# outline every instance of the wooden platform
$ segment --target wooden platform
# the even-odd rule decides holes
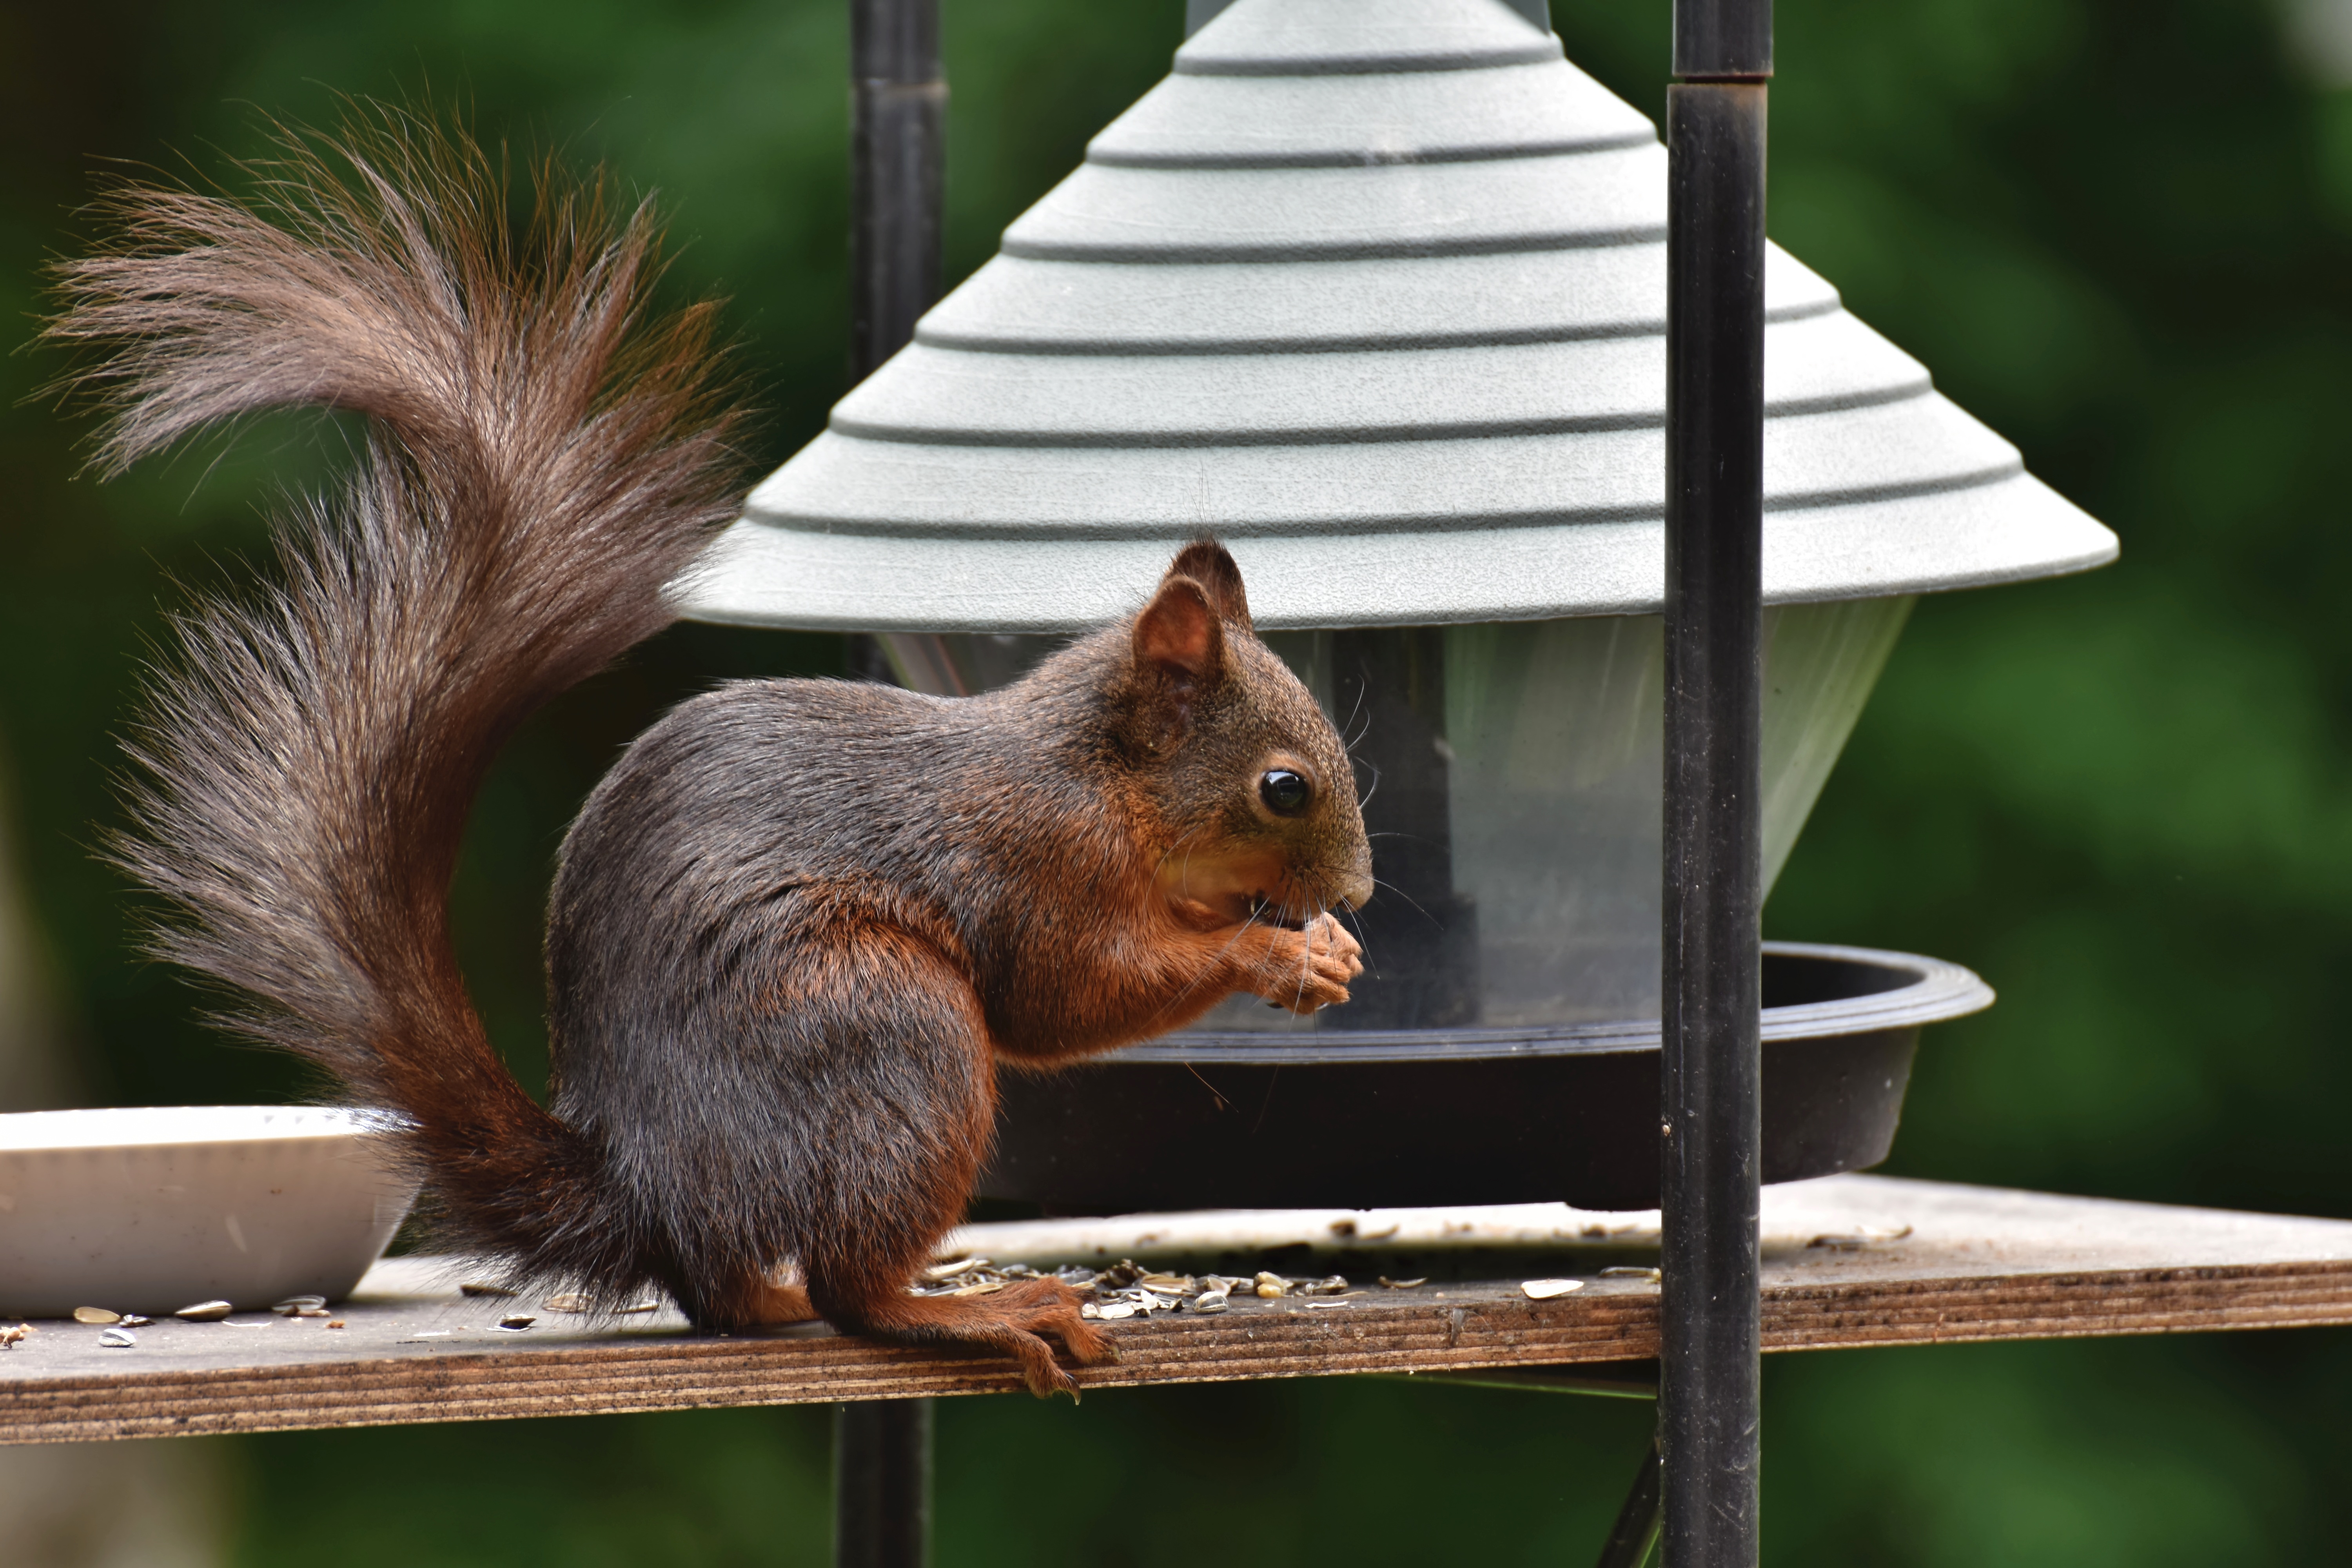
[[[1008,1392],[1019,1386],[1007,1363],[845,1339],[818,1325],[746,1337],[698,1337],[667,1310],[601,1329],[532,1303],[463,1298],[445,1259],[393,1259],[378,1266],[331,1329],[325,1321],[241,1313],[226,1323],[161,1322],[137,1331],[133,1348],[102,1348],[98,1326],[50,1321],[0,1356],[0,1442],[31,1442]],[[1853,1175],[1767,1190],[1763,1331],[1769,1351],[2352,1323],[2352,1223],[2158,1206]],[[1254,1250],[1286,1274],[1342,1272],[1367,1289],[1340,1299],[1234,1300],[1222,1315],[1165,1312],[1111,1324],[1122,1363],[1078,1373],[1086,1387],[1369,1373],[1433,1373],[1636,1361],[1657,1352],[1657,1285],[1641,1277],[1599,1277],[1654,1255],[1656,1217],[1531,1206],[1495,1209],[1163,1215],[967,1227],[957,1243],[1000,1261],[1231,1259]],[[1584,1277],[1576,1293],[1538,1302],[1519,1288],[1536,1275]],[[1373,1282],[1409,1266],[1430,1282],[1393,1290]],[[534,1326],[516,1332],[494,1326],[503,1311],[533,1312]]]

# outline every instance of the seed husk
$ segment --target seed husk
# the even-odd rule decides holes
[[[137,1340],[135,1334],[118,1327],[110,1327],[104,1330],[99,1337],[99,1344],[110,1348],[129,1348],[136,1345]]]
[[[289,1317],[307,1315],[313,1311],[324,1310],[325,1297],[312,1294],[292,1297],[275,1303],[270,1310],[274,1314]]]
[[[1403,1289],[1415,1288],[1427,1284],[1428,1280],[1426,1277],[1404,1279],[1398,1279],[1380,1275],[1377,1281],[1381,1287],[1391,1289]]]
[[[119,1326],[127,1329],[142,1327],[150,1325],[152,1320],[143,1315],[133,1313],[127,1313],[122,1316]]]
[[[21,1322],[16,1325],[0,1329],[0,1348],[13,1349],[16,1345],[37,1331],[30,1324]]]
[[[214,1300],[197,1303],[177,1310],[173,1315],[180,1319],[192,1321],[217,1321],[226,1318],[234,1309],[229,1301],[223,1300]]]
[[[1662,1272],[1659,1268],[1633,1266],[1612,1266],[1601,1270],[1601,1277],[1604,1279],[1627,1279],[1656,1283],[1662,1281]]]
[[[512,1331],[520,1331],[530,1329],[536,1321],[535,1317],[526,1314],[514,1313],[501,1317],[497,1324],[499,1329]]]
[[[462,1294],[468,1297],[484,1298],[510,1298],[520,1294],[517,1289],[488,1281],[471,1280],[459,1283],[458,1288]]]
[[[657,1310],[662,1303],[658,1300],[646,1300],[620,1307],[614,1309],[615,1315],[626,1315],[650,1313]]]
[[[1548,1279],[1524,1281],[1520,1287],[1524,1295],[1532,1300],[1539,1300],[1556,1299],[1581,1289],[1585,1282],[1580,1279]]]
[[[1192,1310],[1202,1313],[1216,1313],[1227,1310],[1229,1307],[1229,1297],[1227,1292],[1220,1290],[1203,1292],[1192,1302]]]
[[[98,1325],[110,1325],[119,1323],[121,1320],[121,1314],[107,1309],[89,1306],[81,1306],[75,1309],[72,1315],[75,1321],[81,1323]]]
[[[545,1310],[551,1312],[566,1314],[585,1314],[591,1310],[587,1296],[578,1293],[561,1293],[548,1298],[543,1304]]]
[[[968,1258],[937,1264],[922,1271],[922,1277],[926,1281],[938,1282],[952,1279],[957,1276],[988,1267],[989,1261],[986,1258]]]

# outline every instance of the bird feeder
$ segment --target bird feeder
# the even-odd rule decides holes
[[[884,632],[901,679],[944,694],[1011,679],[1064,635],[1139,605],[1180,542],[1213,531],[1242,564],[1256,620],[1355,741],[1384,890],[1363,913],[1373,971],[1315,1030],[1514,1028],[1658,1016],[1667,160],[1651,122],[1564,59],[1558,39],[1499,0],[1237,0],[1179,48],[1172,73],[1090,142],[1085,163],[1005,230],[1001,253],[921,319],[912,342],[838,404],[825,431],[756,489],[686,600],[703,619]],[[1925,368],[1846,311],[1831,284],[1775,247],[1766,268],[1764,855],[1766,887],[1784,862],[1918,594],[2074,572],[2113,558],[2115,536],[2024,471],[2016,449],[1937,393]],[[1203,1022],[1211,1029],[1283,1029],[1286,1018],[1240,997]]]

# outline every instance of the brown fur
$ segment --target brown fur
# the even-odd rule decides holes
[[[156,949],[256,998],[248,1031],[331,1068],[360,1102],[397,1107],[454,1246],[508,1258],[517,1280],[572,1282],[610,1302],[655,1282],[715,1328],[824,1316],[845,1330],[981,1345],[1017,1357],[1033,1390],[1074,1389],[1041,1333],[1087,1363],[1110,1352],[1068,1289],[1046,1280],[980,1298],[916,1299],[905,1286],[964,1207],[992,1136],[997,1063],[1047,1065],[1180,1026],[1238,988],[1304,1012],[1345,1000],[1357,951],[1330,911],[1370,895],[1369,861],[1345,753],[1311,698],[1253,635],[1240,573],[1214,543],[1187,546],[1150,605],[1004,690],[958,702],[831,682],[738,682],[679,707],[640,738],[593,795],[564,845],[547,942],[556,1092],[543,1110],[519,1089],[485,1037],[450,952],[444,904],[467,806],[496,749],[527,712],[669,620],[661,592],[732,512],[733,474],[704,306],[657,322],[644,314],[656,247],[646,208],[615,224],[598,194],[541,179],[535,222],[518,244],[501,222],[507,195],[478,148],[383,110],[338,147],[289,137],[263,213],[211,195],[136,186],[115,195],[123,248],[67,266],[52,339],[113,348],[79,379],[108,393],[117,412],[100,458],[112,469],[199,426],[277,403],[325,403],[369,416],[369,458],[336,501],[311,505],[281,533],[287,586],[256,605],[213,605],[182,619],[183,665],[161,679],[133,752],[149,775],[119,858],[182,911]],[[1282,818],[1259,800],[1258,779],[1277,765],[1314,782],[1313,809]]]

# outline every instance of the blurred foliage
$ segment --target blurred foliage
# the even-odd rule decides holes
[[[2352,943],[2352,93],[2306,79],[2264,0],[1780,0],[1772,127],[1772,232],[2126,543],[2123,564],[2090,577],[1925,601],[1767,916],[1773,934],[1916,949],[1971,963],[2003,993],[1990,1015],[1936,1032],[1921,1055],[1895,1172],[2173,1201],[2352,1215],[2345,1018]],[[34,312],[41,259],[81,246],[90,176],[122,163],[207,170],[260,147],[259,113],[331,121],[338,92],[438,97],[519,151],[555,146],[662,194],[684,247],[674,286],[725,292],[767,415],[754,459],[778,461],[814,430],[845,382],[845,20],[841,1],[440,0],[54,5],[6,0],[0,23],[0,310]],[[1767,1373],[1767,1557],[1774,1563],[2085,1564],[2323,1561],[2347,1532],[2352,1336],[2306,1333],[1778,1357]],[[941,1410],[940,1564],[1292,1561],[1312,1550],[1377,1561],[1576,1561],[1594,1549],[1638,1453],[1646,1413],[1633,1405],[1341,1381],[1097,1395],[1084,1406],[953,1401]],[[102,487],[75,477],[76,422],[24,397],[58,367],[32,353],[0,361],[0,802],[85,1102],[242,1100],[298,1091],[289,1068],[205,1035],[184,984],[131,957],[127,894],[88,857],[144,640],[182,590],[239,581],[270,500],[342,455],[333,423],[282,422]],[[825,1560],[824,1413],[803,1409],[278,1436],[225,1443],[243,1490],[238,1561],[814,1563]],[[838,669],[838,639],[682,626],[540,718],[505,758],[482,803],[456,901],[467,968],[495,1033],[528,1075],[539,1058],[538,914],[562,824],[616,748],[666,703],[725,675]],[[950,82],[950,272],[968,272],[1106,121],[1158,78],[1181,29],[1178,1],[944,0]],[[1647,111],[1662,101],[1667,4],[1555,0],[1570,56]]]

